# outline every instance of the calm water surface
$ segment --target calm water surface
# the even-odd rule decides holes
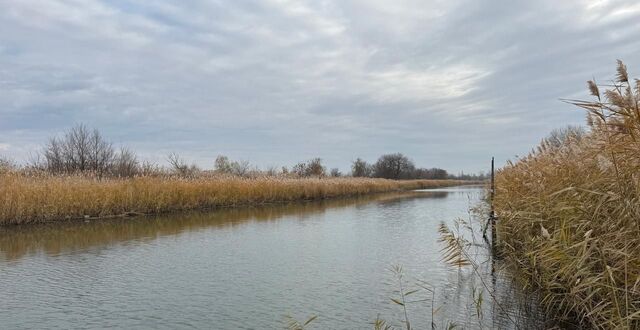
[[[394,265],[403,265],[405,285],[411,287],[420,280],[435,288],[433,320],[440,329],[452,321],[464,328],[517,328],[536,327],[536,311],[499,270],[491,276],[492,261],[481,253],[478,259],[483,282],[469,268],[460,270],[443,264],[440,249],[438,226],[443,221],[451,225],[456,218],[469,219],[468,208],[481,196],[480,188],[461,187],[444,189],[380,195],[363,198],[291,204],[118,220],[0,228],[0,329],[60,328],[165,328],[268,329],[285,327],[288,315],[301,321],[318,314],[310,329],[370,329],[377,316],[399,326],[404,317],[401,308],[389,299],[397,296],[398,283],[390,269]],[[430,328],[432,317],[431,296],[426,290],[410,296],[414,300],[423,300],[408,305],[408,315],[414,328]],[[473,299],[482,291],[484,300],[479,312]],[[485,288],[495,289],[498,303],[493,302]]]

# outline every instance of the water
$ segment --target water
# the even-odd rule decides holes
[[[420,280],[435,288],[433,308],[429,291],[423,290],[406,298],[420,301],[406,305],[413,328],[430,328],[432,319],[439,329],[453,322],[465,328],[517,328],[537,327],[539,318],[535,305],[525,298],[502,271],[491,273],[492,263],[481,252],[477,258],[482,281],[470,267],[462,269],[444,265],[440,249],[438,226],[443,221],[451,226],[456,218],[469,219],[468,209],[480,197],[481,189],[472,187],[453,188],[379,195],[362,198],[175,214],[166,216],[0,228],[0,329],[57,328],[166,328],[268,329],[285,327],[289,316],[302,322],[314,315],[319,316],[311,324],[311,329],[370,329],[377,316],[398,327],[404,319],[403,308],[390,300],[398,296],[399,282],[389,269],[396,264],[403,267],[405,293]],[[473,292],[483,292],[483,302],[478,313]],[[488,289],[495,290],[495,302],[490,295]]]

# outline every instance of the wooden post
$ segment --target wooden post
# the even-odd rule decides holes
[[[496,220],[493,202],[494,202],[495,190],[495,174],[494,161],[494,157],[492,157],[491,164],[491,176],[490,199],[490,215],[491,237],[492,252],[494,256],[496,253],[496,249],[497,237],[495,225],[496,225]]]

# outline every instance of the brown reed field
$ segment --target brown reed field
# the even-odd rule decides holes
[[[567,101],[587,110],[588,131],[569,129],[549,139],[545,139],[537,149],[499,171],[496,180],[497,189],[494,203],[498,216],[498,232],[504,259],[519,272],[524,283],[531,288],[541,291],[548,310],[563,319],[577,322],[577,327],[605,329],[640,329],[640,80],[630,81],[625,64],[618,62],[616,81],[607,85],[599,85],[593,80],[587,84],[595,101]]]
[[[445,180],[410,180],[404,181],[364,178],[291,178],[267,177],[252,178],[203,176],[194,178],[185,178],[166,176],[148,176],[118,179],[113,178],[101,179],[83,176],[32,175],[18,171],[6,171],[0,175],[0,225],[46,222],[70,219],[99,218],[140,214],[152,214],[183,210],[252,205],[281,202],[324,199],[394,191],[442,187],[471,183],[467,181]]]

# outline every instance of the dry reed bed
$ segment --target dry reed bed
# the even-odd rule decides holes
[[[338,178],[306,179],[266,178],[245,179],[229,177],[225,178],[211,178],[187,179],[164,177],[143,177],[128,179],[109,179],[101,180],[83,177],[30,176],[19,173],[6,173],[0,175],[0,224],[16,224],[51,221],[89,217],[108,217],[132,212],[149,214],[192,209],[261,204],[267,203],[331,198],[403,190],[443,187],[462,184],[464,181],[444,180],[423,180],[399,181],[380,179]]]
[[[499,217],[498,228],[505,258],[520,271],[526,284],[542,290],[546,307],[568,320],[579,320],[581,326],[606,329],[640,329],[640,112],[638,104],[640,97],[640,83],[630,84],[624,65],[620,61],[615,86],[601,95],[595,83],[589,82],[589,88],[597,100],[593,102],[571,102],[588,110],[589,132],[585,135],[567,134],[561,146],[544,140],[539,148],[526,157],[508,165],[498,173],[495,206]]]

